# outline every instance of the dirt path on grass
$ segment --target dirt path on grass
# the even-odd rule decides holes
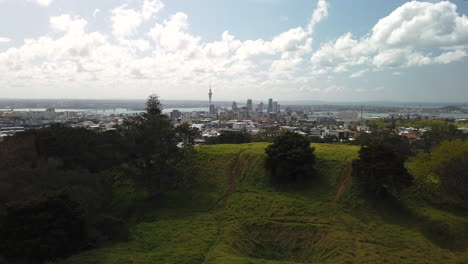
[[[337,206],[337,201],[343,192],[347,184],[348,184],[352,177],[352,164],[351,162],[347,164],[344,169],[342,179],[339,185],[336,193],[334,198],[332,202],[332,206],[336,217],[338,213]]]
[[[236,186],[240,178],[241,173],[243,166],[243,162],[240,157],[240,153],[236,159],[236,163],[231,173],[231,184],[229,192],[225,200],[224,201],[223,206],[221,210],[224,210],[227,206],[229,201],[236,190]],[[218,238],[212,244],[207,252],[204,257],[203,264],[205,264],[207,260],[208,261],[211,254],[215,247],[219,242],[221,238],[222,229],[221,222],[219,222],[218,227]]]
[[[229,201],[236,190],[236,186],[239,180],[243,166],[243,162],[239,153],[239,155],[237,158],[236,163],[232,171],[231,176],[231,184],[229,193],[224,202],[223,209],[225,209],[226,208]]]

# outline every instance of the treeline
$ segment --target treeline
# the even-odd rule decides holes
[[[160,194],[190,182],[190,161],[193,155],[193,145],[198,132],[185,125],[176,128],[162,112],[160,103],[157,96],[151,96],[147,101],[145,114],[128,119],[117,131],[99,133],[81,128],[71,128],[59,125],[37,130],[31,130],[6,138],[0,145],[0,262],[13,263],[39,263],[69,256],[79,251],[95,247],[109,242],[127,239],[126,221],[131,215],[125,214],[126,210],[115,210],[115,191],[116,181],[122,180],[121,171],[132,171],[124,176],[144,190],[146,199],[156,199]]]
[[[468,190],[468,148],[467,141],[468,135],[459,130],[452,124],[445,122],[425,122],[423,126],[431,129],[426,131],[419,140],[411,140],[397,134],[394,125],[371,123],[371,134],[364,133],[359,135],[354,143],[360,145],[359,158],[353,161],[353,179],[360,192],[374,198],[384,199],[389,196],[398,197],[403,190],[415,184],[416,179],[419,184],[428,185],[421,178],[415,179],[406,166],[408,160],[424,160],[420,166],[428,166],[432,153],[439,152],[440,146],[445,146],[445,159],[439,158],[440,162],[432,160],[431,170],[426,170],[424,175],[418,175],[427,178],[433,173],[441,184],[433,184],[444,196],[453,197],[456,203],[468,209],[468,200],[466,194]],[[421,189],[420,185],[412,189]]]
[[[405,167],[405,162],[411,154],[411,148],[409,142],[406,138],[401,136],[390,130],[376,130],[361,140],[362,146],[359,152],[359,158],[352,162],[354,183],[359,192],[373,199],[383,199],[389,196],[395,196],[403,189],[413,184],[413,176],[409,173]],[[266,148],[266,152],[267,156],[265,164],[266,168],[269,172],[273,183],[286,184],[303,184],[308,180],[315,176],[314,167],[315,161],[314,148],[310,146],[308,138],[297,133],[293,132],[285,132],[274,138],[273,143]]]
[[[247,132],[243,131],[222,131],[219,136],[215,137],[211,137],[205,138],[205,144],[239,144],[257,142],[272,142],[279,136],[288,132],[278,127],[271,127],[269,128],[265,128],[260,130],[258,134],[253,135]],[[306,136],[307,140],[311,143],[330,143],[337,142],[338,138],[336,136],[328,135],[322,138],[319,136]]]
[[[383,120],[371,120],[367,122],[368,125],[372,131],[381,130],[394,130],[400,127],[428,128],[429,130],[423,133],[420,139],[411,141],[411,145],[414,153],[421,151],[428,153],[435,147],[439,145],[444,141],[449,141],[459,139],[465,140],[468,139],[468,135],[462,131],[452,122],[436,120],[420,120],[418,121],[392,118],[388,118]],[[361,144],[358,140],[356,143]],[[360,138],[366,137],[364,136]]]
[[[426,160],[425,164],[432,164],[430,170],[425,171],[425,177],[432,173],[437,175],[440,182],[436,187],[442,195],[454,198],[453,202],[468,209],[468,147],[465,135],[451,124],[436,122],[418,143],[398,134],[395,129],[385,126],[371,126],[371,133],[361,133],[354,143],[361,146],[358,157],[352,163],[353,188],[359,193],[373,200],[384,200],[390,198],[398,198],[402,192],[415,184],[415,177],[407,170],[406,163],[411,159]],[[306,180],[314,177],[314,165],[315,161],[314,148],[310,147],[310,139],[293,132],[282,132],[277,135],[271,135],[272,143],[266,150],[267,157],[265,165],[270,174],[273,183],[292,184],[302,183]],[[440,146],[446,151],[445,157],[441,159]],[[437,155],[431,155],[431,151],[437,151]],[[418,179],[420,184],[427,184]],[[414,189],[420,189],[420,185]]]
[[[254,135],[244,131],[222,131],[219,136],[215,137],[209,137],[205,139],[205,144],[238,144],[256,142],[273,142],[274,139],[282,133],[280,128],[274,127],[269,128],[265,128],[261,130],[258,134]]]

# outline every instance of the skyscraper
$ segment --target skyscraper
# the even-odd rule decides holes
[[[263,108],[264,106],[262,101],[258,106],[258,111],[259,113],[263,113]]]
[[[232,103],[232,109],[235,113],[236,112],[238,108],[237,109],[237,104],[234,100]]]
[[[247,108],[249,113],[251,113],[253,109],[252,99],[248,99],[247,102]]]
[[[272,112],[273,106],[273,99],[270,98],[268,101],[268,106],[267,111],[268,113]]]
[[[215,108],[213,104],[212,103],[212,95],[213,95],[211,87],[211,83],[210,81],[210,86],[208,96],[209,94],[209,113],[210,115],[214,115],[215,113]]]
[[[270,112],[272,112],[277,113],[278,111],[278,102],[276,101],[275,100],[272,104],[272,108]]]

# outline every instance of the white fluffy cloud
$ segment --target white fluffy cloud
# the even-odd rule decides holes
[[[324,0],[318,0],[317,7],[314,11],[310,20],[307,26],[307,31],[309,34],[313,33],[315,25],[320,22],[326,17],[328,16],[328,7],[329,7],[328,3]]]
[[[369,71],[366,69],[363,70],[361,70],[354,73],[350,75],[350,78],[357,78],[361,77],[366,73]]]
[[[320,69],[327,71],[348,70],[357,65],[366,65],[380,69],[385,68],[409,67],[440,63],[445,64],[459,60],[467,56],[468,42],[468,18],[458,14],[456,5],[447,1],[435,3],[411,1],[394,10],[390,15],[379,20],[368,35],[360,39],[354,38],[350,32],[340,37],[336,41],[323,44],[317,52],[312,56],[311,61],[314,66],[315,70]]]
[[[178,51],[183,52],[187,51],[192,51],[198,47],[199,38],[193,36],[189,33],[186,32],[189,26],[188,23],[188,18],[186,14],[179,12],[174,15],[168,20],[163,23],[165,24],[157,24],[150,30],[149,34],[152,39],[156,44],[156,50],[171,51]]]
[[[137,10],[131,9],[126,5],[122,5],[112,10],[112,30],[115,37],[122,39],[129,37],[135,34],[138,28],[143,22],[148,20],[152,18],[154,14],[158,13],[164,6],[160,0],[144,0],[141,10]]]
[[[350,33],[345,34],[334,41],[320,45],[319,50],[313,50],[312,45],[315,26],[328,16],[328,2],[320,0],[303,27],[295,27],[280,33],[270,39],[241,40],[227,31],[223,32],[217,41],[208,42],[191,33],[189,15],[179,12],[171,15],[165,20],[156,19],[156,15],[165,6],[158,0],[142,0],[140,7],[134,9],[125,4],[110,11],[111,33],[91,32],[88,25],[93,22],[79,16],[67,14],[51,17],[49,21],[50,32],[44,36],[25,40],[23,44],[0,52],[0,87],[10,87],[25,94],[37,90],[40,96],[54,96],[59,90],[72,97],[88,93],[96,97],[127,97],[131,88],[131,97],[144,97],[153,91],[174,97],[185,97],[177,93],[180,86],[191,96],[206,88],[206,84],[212,79],[214,87],[246,94],[253,92],[269,94],[274,91],[277,96],[287,96],[292,91],[324,95],[340,94],[346,90],[333,76],[316,76],[331,73],[336,74],[345,72],[351,78],[358,78],[380,69],[419,66],[433,64],[446,64],[467,58],[468,17],[458,15],[454,4],[449,2],[433,3],[409,2],[379,21],[365,37],[357,38]],[[324,88],[319,88],[315,81],[322,78],[326,81]],[[375,88],[360,91],[366,92],[383,90]],[[0,43],[11,41],[6,38],[0,38]],[[417,28],[423,28],[426,33],[417,32]],[[97,8],[93,16],[99,12]]]
[[[35,3],[42,6],[47,6],[51,5],[54,0],[31,0]]]
[[[311,53],[313,26],[326,16],[326,1],[320,0],[318,6],[306,28],[297,27],[276,35],[270,40],[257,39],[241,41],[227,31],[223,33],[218,41],[206,42],[191,33],[187,14],[180,12],[174,14],[164,21],[156,23],[154,17],[164,6],[159,0],[143,0],[140,8],[134,9],[126,5],[120,6],[111,10],[112,35],[88,31],[88,21],[79,16],[67,14],[51,17],[49,23],[52,34],[34,39],[27,39],[23,45],[16,48],[11,48],[0,54],[0,85],[20,87],[43,87],[41,93],[46,94],[64,85],[68,88],[67,93],[73,95],[73,91],[82,93],[86,89],[97,91],[92,87],[111,87],[117,95],[121,91],[128,91],[128,87],[135,87],[135,93],[139,96],[145,96],[155,86],[167,92],[174,93],[174,87],[192,87],[205,86],[210,79],[219,86],[228,89],[250,89],[255,86],[273,89],[290,85],[293,80],[298,85],[306,86],[311,80],[307,77],[298,77],[296,73],[301,70],[300,66],[307,62],[305,55]],[[148,32],[142,32],[141,27],[145,23],[154,23]],[[110,89],[99,89],[105,91]]]
[[[70,34],[81,34],[83,33],[88,22],[85,20],[78,17],[72,17],[72,16],[68,14],[64,14],[64,15],[57,16],[55,17],[51,17],[49,21],[51,29],[58,32],[64,32]]]
[[[93,17],[96,18],[97,16],[101,11],[99,8],[96,8],[93,12]]]
[[[9,38],[4,37],[0,37],[0,43],[7,43],[11,41],[11,39]]]

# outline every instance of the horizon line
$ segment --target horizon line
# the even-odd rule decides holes
[[[312,102],[335,103],[427,103],[437,103],[468,104],[468,101],[411,101],[389,100],[370,100],[356,101],[352,100],[346,101],[321,100],[305,99],[287,99],[283,100],[272,98],[273,99],[279,102]],[[106,100],[129,101],[144,101],[148,98],[1,98],[0,96],[0,100],[31,100],[29,101],[38,100],[87,100],[91,101]],[[250,99],[254,101],[258,101],[267,100],[271,98],[259,99],[249,98],[239,99],[235,100],[231,99],[227,99],[213,100],[215,102],[234,102],[232,101],[241,102]],[[159,97],[159,101],[210,101],[206,99],[166,99]]]

